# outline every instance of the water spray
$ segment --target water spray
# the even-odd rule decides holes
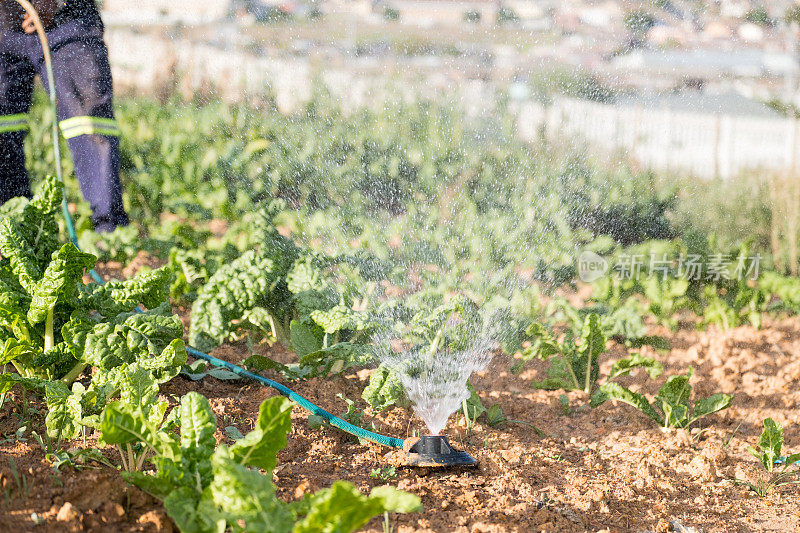
[[[406,440],[398,462],[408,466],[431,467],[473,466],[478,462],[465,452],[454,449],[446,436],[440,434],[450,416],[469,398],[468,379],[474,372],[484,369],[491,360],[492,336],[480,325],[483,320],[476,314],[470,313],[472,303],[451,301],[433,311],[434,323],[438,323],[434,333],[429,331],[431,340],[413,348],[396,351],[392,347],[405,344],[401,335],[396,337],[397,332],[383,332],[373,338],[377,358],[395,373],[413,406],[415,414],[422,419],[431,434]],[[458,331],[454,335],[446,334],[445,330],[451,325]],[[468,334],[467,331],[480,331],[476,334]],[[455,315],[461,313],[461,317],[452,320]],[[453,344],[453,337],[460,340]]]
[[[228,370],[244,378],[256,381],[275,390],[309,412],[322,418],[330,425],[359,438],[389,447],[403,450],[402,463],[408,466],[434,467],[472,466],[476,464],[476,460],[465,452],[454,450],[446,437],[438,435],[406,439],[405,440],[379,434],[356,426],[334,415],[281,384],[226,361],[214,357],[187,345],[187,351],[191,356],[205,361],[210,365]],[[60,132],[58,122],[56,89],[54,79],[51,53],[45,30],[36,10],[28,0],[14,0],[31,16],[43,50],[43,54],[47,75],[49,101],[54,120],[52,132],[55,159],[56,175],[62,185],[63,191],[62,209],[68,234],[74,245],[80,249],[73,219],[68,208],[65,185],[61,163],[60,142]],[[92,268],[89,275],[99,284],[104,284],[103,278]]]

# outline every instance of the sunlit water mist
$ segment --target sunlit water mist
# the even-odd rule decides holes
[[[442,350],[432,355],[427,351],[407,351],[396,353],[390,347],[388,342],[376,343],[379,347],[378,352],[379,359],[395,371],[413,405],[414,411],[425,423],[431,435],[438,435],[445,426],[449,417],[469,395],[466,382],[473,372],[484,369],[490,361],[493,342],[489,340],[482,340],[476,342],[467,349],[459,351]]]

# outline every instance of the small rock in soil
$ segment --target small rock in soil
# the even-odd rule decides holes
[[[718,441],[711,441],[702,450],[701,454],[713,463],[714,463],[718,466],[724,464],[728,457],[728,455],[723,444]]]
[[[143,525],[150,524],[155,528],[150,530],[159,533],[173,533],[173,528],[170,520],[163,511],[157,510],[152,510],[139,517],[138,523]]]
[[[56,521],[68,522],[76,520],[80,518],[80,513],[70,502],[66,502],[59,510],[56,516]]]
[[[671,520],[670,525],[673,531],[679,533],[700,533],[700,530],[697,528],[689,526],[684,526],[680,521],[676,520]]]
[[[128,504],[132,507],[145,507],[151,503],[152,499],[148,494],[140,490],[134,488],[130,488],[127,494],[128,498]]]
[[[657,533],[667,533],[671,531],[671,527],[668,521],[664,518],[660,519],[656,526],[655,531]]]
[[[294,494],[295,499],[301,499],[305,495],[309,488],[309,484],[307,480],[303,480],[295,489]]]
[[[716,477],[712,463],[704,455],[698,455],[689,463],[687,473],[692,477],[707,482],[711,481]]]
[[[532,515],[530,519],[533,525],[540,525],[545,523],[549,521],[550,517],[550,512],[544,509],[540,509]]]
[[[101,507],[99,513],[102,519],[107,523],[116,523],[123,520],[125,516],[125,512],[123,508],[119,503],[109,502],[104,502]]]

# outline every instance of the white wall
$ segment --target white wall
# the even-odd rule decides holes
[[[527,103],[521,107],[518,119],[520,136],[530,141],[535,139],[541,125],[545,125],[548,134],[582,138],[597,147],[610,151],[625,150],[630,157],[645,166],[656,169],[688,172],[696,176],[729,178],[748,170],[760,169],[797,171],[800,161],[800,123],[795,119],[754,117],[724,114],[694,113],[661,109],[646,109],[639,106],[617,106],[570,98],[558,98],[546,110],[536,103]]]

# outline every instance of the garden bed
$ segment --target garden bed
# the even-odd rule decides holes
[[[771,417],[785,426],[786,451],[796,452],[800,446],[800,319],[768,319],[761,331],[745,326],[725,331],[668,330],[650,325],[651,333],[667,336],[673,348],[667,353],[649,353],[663,364],[667,375],[695,367],[692,383],[698,396],[719,392],[735,394],[732,407],[702,420],[696,429],[663,431],[631,406],[609,403],[590,411],[583,393],[569,392],[570,412],[566,414],[558,393],[532,389],[531,382],[542,377],[543,364],[530,361],[518,377],[510,372],[511,359],[497,355],[490,366],[472,380],[485,405],[499,403],[506,417],[533,423],[547,435],[543,438],[526,425],[511,422],[492,428],[479,422],[468,435],[460,416],[452,416],[444,434],[479,460],[478,468],[464,470],[385,469],[387,448],[354,442],[350,436],[329,428],[310,429],[306,412],[295,406],[287,448],[280,453],[274,477],[280,498],[290,501],[344,478],[363,490],[388,482],[422,497],[424,512],[390,516],[397,531],[670,531],[672,523],[707,531],[786,531],[800,529],[799,487],[783,487],[764,499],[730,480],[759,476],[759,465],[745,450],[757,441],[763,417]],[[124,482],[113,468],[92,463],[90,469],[55,472],[29,431],[43,432],[43,404],[29,398],[30,420],[22,443],[15,438],[20,414],[8,406],[0,412],[3,506],[0,530],[38,530],[169,531],[172,526],[158,501]],[[261,402],[276,392],[252,383],[220,381],[210,377],[194,382],[180,376],[162,387],[162,394],[172,399],[194,389],[208,397],[221,426],[234,426],[244,433],[252,429]],[[360,398],[369,370],[334,378],[294,382],[293,389],[337,415],[347,408],[339,393],[365,407]],[[423,425],[406,410],[394,407],[371,420],[379,432],[403,438],[424,432]],[[250,355],[243,344],[221,346],[212,354],[236,362]],[[624,379],[625,385],[646,384],[642,391],[654,395],[660,380],[648,381],[635,374]],[[262,343],[255,350],[287,363],[293,355]],[[601,362],[607,366],[626,350],[614,343]],[[383,519],[375,518],[365,529],[382,532]],[[117,451],[109,447],[102,452],[113,463],[118,463]],[[73,443],[78,447],[96,444],[90,439]],[[216,436],[221,441],[227,438],[220,430]]]

